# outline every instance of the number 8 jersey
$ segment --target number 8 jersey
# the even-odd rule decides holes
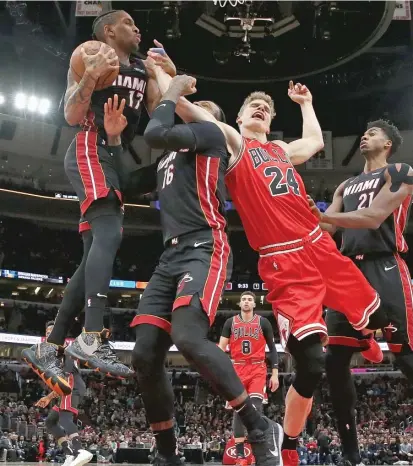
[[[261,325],[261,316],[257,314],[248,322],[242,319],[241,315],[237,315],[232,318],[229,346],[231,358],[234,362],[245,362],[254,360],[254,362],[260,362],[265,361],[265,356],[266,342]]]
[[[273,142],[262,143],[254,139],[243,138],[243,143],[239,155],[228,168],[225,180],[231,198],[239,214],[245,230],[247,238],[252,248],[256,250],[269,244],[290,243],[306,236],[318,226],[318,221],[309,208],[305,186],[300,176],[293,166],[282,148]]]

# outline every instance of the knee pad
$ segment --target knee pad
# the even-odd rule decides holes
[[[233,435],[235,439],[245,438],[245,428],[239,415],[237,412],[234,412],[233,421]]]
[[[57,411],[53,410],[51,410],[51,411],[48,415],[45,422],[47,430],[58,424],[59,420],[59,414]]]
[[[301,356],[297,364],[295,380],[294,379],[293,386],[298,394],[305,398],[311,398],[322,376],[325,365],[325,359],[321,343],[314,343],[303,348]]]

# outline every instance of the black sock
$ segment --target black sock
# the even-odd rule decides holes
[[[91,225],[93,236],[93,241],[87,259],[85,266],[85,330],[88,332],[100,332],[104,327],[104,311],[106,304],[110,281],[117,252],[121,242],[122,234],[122,225],[123,217],[118,205],[118,214],[100,215],[94,218],[89,218],[89,210],[85,216]]]
[[[245,458],[244,443],[245,442],[238,442],[235,444],[236,448],[237,458]]]
[[[175,432],[173,428],[157,431],[155,430],[153,431],[156,441],[157,448],[160,454],[166,457],[170,457],[175,454],[176,446],[176,441]]]
[[[298,436],[296,437],[291,437],[284,433],[284,436],[282,444],[282,450],[296,450],[297,446]]]
[[[256,409],[249,397],[239,405],[233,407],[239,415],[242,421],[248,432],[252,430],[257,429],[264,431],[268,428],[268,423]]]
[[[65,288],[62,302],[59,308],[52,331],[47,339],[48,342],[61,346],[63,346],[69,330],[74,320],[81,312],[84,306],[85,292],[85,266],[87,258],[92,242],[92,235],[91,231],[86,231],[82,233],[83,247],[83,255],[81,263]]]
[[[82,444],[79,437],[77,436],[71,438],[71,442],[73,449],[75,455],[77,455],[82,448]]]

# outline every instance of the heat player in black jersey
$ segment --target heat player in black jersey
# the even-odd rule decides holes
[[[66,456],[64,466],[82,466],[92,460],[93,454],[88,451],[83,449],[79,435],[79,430],[74,420],[78,413],[77,408],[86,392],[86,386],[74,361],[68,357],[64,357],[63,369],[68,378],[73,392],[69,395],[60,397],[57,393],[53,391],[38,401],[35,405],[42,408],[47,407],[52,400],[56,398],[60,398],[59,403],[54,406],[47,417],[45,422],[48,433],[53,435]],[[50,335],[55,323],[51,321],[46,324],[46,338]]]
[[[382,304],[377,313],[381,320],[383,333],[399,367],[409,380],[413,384],[413,297],[410,273],[402,256],[408,249],[403,234],[407,221],[413,192],[413,171],[410,166],[402,163],[389,164],[387,159],[397,151],[403,140],[397,128],[386,121],[379,120],[370,123],[361,140],[360,151],[366,160],[363,173],[344,182],[337,188],[331,205],[324,214],[319,213],[313,205],[314,211],[320,218],[323,227],[333,234],[337,227],[343,228],[342,253],[352,259],[380,295]],[[350,363],[353,353],[366,349],[364,337],[350,326],[344,315],[333,310],[328,310],[326,320],[329,338],[326,361],[326,367],[333,405],[338,421],[338,429],[341,437],[345,462],[353,465],[360,462],[357,439],[355,417],[356,394],[351,377]],[[350,301],[352,290],[348,290]]]
[[[173,417],[173,388],[165,370],[165,360],[170,346],[174,343],[183,355],[216,390],[238,412],[249,433],[249,438],[258,466],[279,465],[280,453],[276,446],[282,431],[280,427],[265,418],[255,409],[228,356],[206,337],[214,320],[218,305],[226,280],[230,277],[232,266],[231,254],[227,236],[227,226],[224,209],[225,195],[224,177],[229,161],[224,135],[215,123],[208,122],[173,125],[176,103],[180,96],[194,93],[195,79],[187,76],[178,76],[173,79],[161,102],[155,110],[145,133],[145,141],[152,147],[168,150],[159,162],[157,184],[165,249],[144,293],[131,326],[136,326],[136,342],[131,360],[136,370],[148,420],[155,435],[158,453],[155,459],[157,465],[181,464],[175,453],[176,447]],[[221,113],[216,105],[212,104],[211,109],[217,116]]]
[[[82,54],[86,69],[80,83],[76,83],[69,69],[65,100],[65,118],[69,124],[81,126],[65,156],[65,171],[79,199],[82,218],[80,225],[85,243],[83,260],[67,286],[54,330],[38,355],[32,354],[27,358],[52,389],[60,390],[62,394],[69,394],[70,388],[62,373],[61,364],[56,362],[57,352],[61,347],[71,322],[84,306],[86,311],[85,329],[68,350],[70,355],[84,362],[91,368],[113,376],[128,377],[134,373],[119,361],[107,342],[109,333],[104,327],[103,316],[114,260],[121,242],[123,217],[122,198],[123,183],[122,174],[122,145],[130,143],[135,133],[144,102],[149,112],[160,98],[157,83],[149,77],[144,61],[130,57],[139,48],[140,33],[131,16],[124,11],[111,11],[100,16],[94,21],[93,30],[95,38],[110,45],[114,51],[105,54],[102,49],[95,55]],[[120,101],[125,100],[125,124],[120,138],[108,134],[104,127],[104,104],[116,94]],[[115,67],[116,54],[120,63],[119,75],[112,86],[100,91],[94,91],[97,79]],[[89,231],[91,235],[91,241],[84,233]]]

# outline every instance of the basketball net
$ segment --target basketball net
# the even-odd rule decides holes
[[[236,4],[240,4],[240,5],[244,4],[245,0],[213,0],[214,5],[218,5],[217,4],[221,7],[225,7],[228,2],[229,2],[230,5],[234,7],[238,5]]]

